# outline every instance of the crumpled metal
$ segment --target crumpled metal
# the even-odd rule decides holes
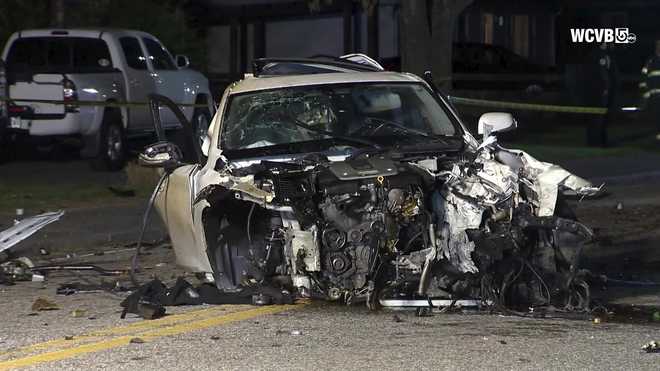
[[[523,163],[520,175],[530,182],[532,190],[536,193],[536,199],[537,205],[536,215],[540,217],[545,217],[554,215],[558,195],[561,190],[566,189],[576,192],[579,195],[587,196],[596,194],[601,188],[593,187],[589,181],[573,174],[558,165],[540,161],[523,151],[506,149],[500,148],[500,149],[520,156]]]
[[[515,196],[518,192],[518,177],[509,166],[497,162],[486,153],[475,160],[480,170],[473,174],[467,169],[462,169],[459,165],[453,167],[451,179],[446,182],[442,192],[434,197],[434,210],[439,219],[438,233],[440,237],[437,241],[439,252],[438,257],[447,259],[459,270],[464,273],[477,273],[478,269],[472,259],[471,254],[475,248],[474,242],[470,241],[467,234],[467,230],[480,228],[484,212],[488,207],[492,207],[502,201]]]
[[[479,229],[482,223],[483,213],[489,208],[498,209],[498,205],[509,199],[514,200],[506,207],[515,207],[519,200],[520,184],[524,183],[533,191],[534,195],[527,195],[535,208],[536,215],[541,217],[554,215],[559,192],[568,189],[580,195],[593,195],[601,189],[592,186],[590,182],[571,173],[557,165],[539,161],[524,151],[501,148],[493,141],[488,145],[480,146],[475,162],[476,166],[455,165],[452,170],[441,191],[433,196],[433,205],[438,224],[436,245],[438,249],[437,259],[446,259],[462,273],[477,273],[478,269],[472,259],[471,255],[475,248],[474,242],[470,241],[467,232],[471,229]],[[496,160],[493,155],[495,150],[505,151],[520,158],[523,167],[517,168],[511,164],[507,165]],[[474,168],[480,169],[475,173]]]

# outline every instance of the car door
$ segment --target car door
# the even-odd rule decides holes
[[[128,102],[148,102],[148,95],[156,92],[154,80],[148,68],[147,60],[140,43],[137,37],[131,36],[124,36],[119,38],[119,42],[126,62],[124,70],[125,78],[126,94]],[[136,130],[149,130],[153,128],[148,106],[131,106],[128,108],[129,120],[129,129]]]
[[[200,175],[200,166],[195,164],[181,166],[168,174],[158,190],[155,202],[157,210],[167,228],[173,246],[177,264],[191,272],[212,272],[209,260],[207,257],[206,244],[204,233],[202,213],[206,205],[201,203],[194,204],[198,180]]]
[[[155,92],[159,94],[167,97],[176,103],[184,103],[185,93],[185,88],[183,78],[184,74],[179,72],[170,53],[167,50],[160,42],[153,38],[145,36],[141,39],[144,44],[148,60],[152,67],[152,75],[155,86]],[[163,109],[161,112],[161,120],[165,128],[178,126],[178,121],[170,109]],[[189,108],[181,107],[184,114],[188,119],[192,116]]]

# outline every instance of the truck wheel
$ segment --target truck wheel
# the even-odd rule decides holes
[[[194,142],[195,150],[199,155],[201,165],[206,163],[206,158],[203,153],[202,148],[204,141],[207,135],[211,120],[211,116],[207,108],[197,108],[194,112],[192,120],[193,131],[194,137]]]
[[[104,116],[103,122],[101,126],[99,135],[100,139],[97,155],[91,159],[91,165],[94,170],[103,171],[117,171],[122,169],[125,163],[126,157],[126,144],[119,112],[113,111],[109,111]]]

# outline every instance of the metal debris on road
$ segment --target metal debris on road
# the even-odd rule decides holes
[[[0,271],[4,279],[0,281],[0,283],[11,284],[15,281],[28,281],[33,279],[32,274],[30,270],[34,265],[30,259],[26,257],[20,257],[0,264]],[[39,281],[41,277],[36,277],[35,281]]]
[[[0,253],[5,251],[22,241],[26,239],[47,225],[59,220],[64,214],[63,209],[56,212],[50,212],[23,219],[11,227],[0,233]]]
[[[31,268],[32,271],[42,272],[57,271],[93,271],[98,273],[104,276],[115,276],[124,274],[127,270],[110,270],[94,265],[84,265],[73,264],[69,265],[50,265],[36,266]]]
[[[59,286],[56,290],[56,295],[62,295],[66,296],[81,293],[88,293],[111,292],[125,292],[129,290],[129,289],[123,286],[118,282],[102,282],[99,284],[82,284],[78,282],[67,283]]]
[[[660,353],[660,342],[656,341],[652,341],[642,346],[642,350],[646,351],[648,353]]]

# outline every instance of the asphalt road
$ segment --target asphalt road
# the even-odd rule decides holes
[[[101,369],[124,370],[193,369],[198,370],[243,369],[285,370],[308,369],[580,369],[588,370],[615,369],[655,370],[660,361],[660,354],[646,354],[639,347],[652,340],[660,340],[660,323],[647,322],[642,324],[606,322],[595,323],[590,316],[581,320],[555,319],[536,319],[466,312],[417,317],[410,311],[390,311],[370,312],[364,307],[349,307],[319,302],[298,304],[294,306],[257,307],[244,305],[167,307],[168,316],[158,320],[148,321],[132,316],[122,320],[120,302],[126,294],[96,293],[80,293],[68,296],[57,296],[54,291],[60,284],[73,282],[98,283],[103,279],[95,275],[60,272],[49,276],[46,282],[19,282],[13,286],[0,286],[0,370],[19,368],[39,370],[66,369]],[[152,277],[158,277],[170,285],[182,272],[174,266],[172,250],[166,247],[154,247],[142,259],[140,281],[145,282]],[[76,262],[93,263],[112,269],[126,269],[133,251],[129,247],[105,248],[103,255],[95,254],[71,259]],[[627,289],[605,291],[619,303],[649,305],[658,305],[658,288],[639,292]],[[58,310],[33,312],[31,306],[38,297],[57,303]],[[126,277],[120,277],[119,283],[128,283]],[[144,342],[130,342],[137,337]]]
[[[657,370],[660,354],[642,353],[641,345],[660,336],[660,327],[656,326],[553,319],[535,319],[478,314],[436,314],[430,317],[417,317],[410,311],[384,311],[373,313],[362,307],[348,307],[318,303],[266,307],[232,306],[180,307],[173,310],[173,314],[158,320],[119,319],[117,299],[103,295],[84,295],[55,298],[62,309],[30,316],[28,308],[31,300],[24,285],[6,290],[1,295],[10,295],[17,300],[1,302],[0,309],[6,316],[0,326],[0,370],[19,366],[37,370],[68,369],[105,369],[122,370],[193,369],[198,370],[243,369],[286,370],[311,369],[565,369],[601,370],[606,369]],[[93,319],[71,317],[70,310],[85,307]],[[137,337],[144,342],[131,343]]]
[[[193,369],[197,370],[238,369],[517,369],[658,369],[660,354],[644,354],[639,348],[646,342],[660,339],[660,325],[652,323],[637,324],[558,319],[536,319],[484,314],[456,313],[419,318],[411,312],[369,312],[363,307],[347,307],[322,303],[300,304],[293,307],[211,306],[168,308],[168,316],[152,322],[134,317],[119,319],[121,295],[94,293],[57,296],[55,290],[59,284],[71,282],[100,282],[97,276],[58,273],[50,276],[45,283],[20,282],[13,286],[0,286],[0,370],[18,367],[40,370],[63,369],[115,369],[120,370]],[[141,198],[123,204],[99,205],[69,210],[65,217],[22,243],[20,252],[31,256],[42,246],[51,252],[48,256],[35,255],[35,260],[63,259],[67,262],[95,263],[111,269],[126,269],[133,250],[123,244],[135,241],[144,202]],[[607,270],[626,265],[658,272],[660,253],[656,252],[660,236],[660,194],[656,184],[639,183],[609,187],[610,197],[578,204],[578,213],[587,223],[611,234],[611,245],[592,253],[601,257],[598,267]],[[170,282],[183,272],[174,267],[172,250],[161,247],[149,250],[143,258],[143,281],[155,276]],[[658,290],[637,291],[619,288],[608,292],[619,304],[660,305]],[[30,305],[40,296],[58,304],[59,310],[33,312]],[[146,239],[153,240],[163,237],[162,226],[156,216]],[[11,224],[12,215],[0,215],[0,224]],[[142,339],[143,343],[130,343],[133,338]],[[76,254],[70,261],[64,257]]]

